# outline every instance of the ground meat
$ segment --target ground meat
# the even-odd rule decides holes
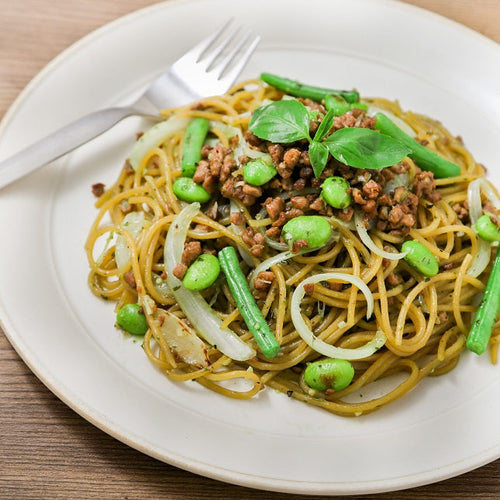
[[[263,255],[265,248],[266,247],[262,244],[254,244],[250,249],[250,253],[255,256],[257,257],[261,257]]]
[[[281,211],[277,219],[272,223],[272,227],[282,227],[288,220],[287,216],[286,211]]]
[[[266,235],[271,238],[274,239],[278,239],[281,234],[281,228],[279,227],[273,227],[273,226],[266,230]]]
[[[202,186],[207,192],[212,193],[213,193],[217,190],[218,184],[218,178],[214,175],[210,175],[202,182]]]
[[[99,197],[104,193],[105,189],[105,185],[102,183],[96,183],[92,185],[92,192],[95,197]]]
[[[303,210],[309,207],[309,203],[308,199],[304,196],[296,196],[290,199],[290,201],[293,207],[298,209]]]
[[[203,182],[205,178],[209,176],[210,170],[210,166],[209,162],[205,160],[201,160],[198,164],[195,173],[193,177],[193,181],[199,184]]]
[[[308,283],[303,286],[306,295],[311,296],[313,295],[315,287],[315,284],[313,283]]]
[[[369,199],[374,199],[378,198],[378,197],[382,191],[382,189],[381,185],[376,182],[372,179],[371,179],[363,186],[362,190],[364,195]]]
[[[181,263],[188,267],[202,252],[201,244],[200,241],[185,242],[184,248],[181,259]]]
[[[275,144],[269,143],[267,147],[269,153],[272,159],[273,163],[275,167],[278,167],[283,160],[284,150],[283,146],[280,144]]]
[[[273,221],[277,219],[282,211],[285,209],[285,202],[282,197],[277,197],[273,198],[269,197],[263,204],[269,216]]]
[[[348,112],[340,116],[335,117],[334,122],[332,128],[334,130],[338,130],[342,128],[349,127],[353,127],[356,125],[357,119],[352,113]]]
[[[275,277],[274,273],[271,271],[264,271],[260,272],[254,280],[254,289],[261,291],[267,291],[270,287]]]
[[[219,181],[223,182],[229,179],[230,173],[238,167],[236,160],[232,157],[232,148],[226,148],[220,143],[213,147],[203,147],[202,156],[207,159],[202,159],[198,164],[197,168],[193,177],[194,182],[202,185],[202,187],[210,193],[215,193],[218,189]]]
[[[326,108],[321,104],[308,98],[298,98],[297,100],[303,104],[307,107],[313,110],[317,111],[322,114],[326,114]]]
[[[347,222],[351,221],[354,214],[354,210],[352,206],[339,211],[337,215],[340,219],[346,222]]]
[[[428,171],[420,171],[416,174],[412,189],[413,193],[418,197],[422,197],[431,202],[431,203],[435,203],[441,199],[441,195],[436,189],[436,185],[433,173]]]
[[[493,222],[498,226],[500,226],[500,219],[499,215],[500,211],[498,211],[490,200],[486,200],[482,205],[483,211],[488,214]]]
[[[213,147],[207,144],[204,144],[201,150],[201,154],[202,158],[208,158],[209,155],[213,148]]]
[[[389,273],[386,279],[387,283],[391,286],[393,287],[398,285],[402,283],[403,282],[403,278],[399,275],[393,272]]]
[[[249,130],[247,130],[244,136],[245,140],[249,145],[255,149],[261,149],[263,148],[265,143],[258,137]]]
[[[245,216],[242,213],[238,212],[233,212],[230,216],[230,220],[232,224],[239,226],[241,226],[245,224],[246,220]]]
[[[265,248],[264,244],[265,240],[264,236],[260,232],[256,232],[253,228],[247,227],[241,231],[240,234],[244,242],[250,247],[250,251],[253,255],[257,256],[261,256]]]
[[[312,210],[314,210],[319,212],[325,209],[325,204],[324,200],[320,197],[318,196],[310,203],[309,208]]]
[[[293,184],[292,188],[296,191],[302,191],[306,186],[306,180],[302,178],[298,178]]]
[[[124,280],[131,288],[135,289],[136,287],[136,281],[134,275],[132,271],[127,271],[123,276]]]
[[[297,253],[302,249],[304,248],[308,248],[309,246],[306,240],[304,239],[300,239],[295,241],[294,240],[292,247],[292,253]]]
[[[290,179],[293,173],[293,168],[289,168],[283,161],[276,166],[276,169],[278,173],[278,175],[280,175],[282,179]]]
[[[467,223],[469,219],[469,213],[468,204],[466,200],[464,202],[460,203],[455,203],[452,205],[452,209],[457,213],[458,219],[465,223]]]
[[[446,311],[441,311],[438,315],[438,319],[437,324],[442,324],[447,322],[448,320],[448,315]]]
[[[187,271],[188,266],[182,263],[178,263],[173,270],[173,274],[177,279],[182,280],[184,277]]]
[[[291,148],[286,150],[283,156],[283,162],[288,169],[292,169],[293,170],[298,163],[301,157],[301,152],[299,149],[295,148]]]

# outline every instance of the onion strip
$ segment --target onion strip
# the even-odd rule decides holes
[[[297,332],[301,337],[311,348],[327,357],[349,360],[363,359],[371,355],[383,346],[387,337],[382,330],[377,331],[373,339],[364,345],[353,349],[342,348],[331,345],[316,337],[306,324],[302,317],[300,304],[305,294],[305,285],[334,279],[348,282],[357,287],[365,295],[367,303],[367,312],[366,316],[368,320],[373,313],[374,301],[373,296],[369,288],[359,277],[343,273],[322,273],[311,276],[300,283],[294,291],[291,302],[291,317]]]
[[[500,211],[500,199],[484,178],[478,178],[471,182],[468,187],[467,195],[467,199],[469,207],[469,216],[472,229],[483,212],[481,196],[481,190],[486,196],[496,209]],[[491,257],[491,243],[478,237],[478,251],[467,272],[468,276],[478,277],[487,267]]]
[[[129,212],[124,218],[121,224],[122,228],[130,233],[132,239],[136,240],[143,228],[145,220],[144,212]],[[130,260],[130,251],[124,237],[120,233],[117,237],[115,245],[115,259],[118,269],[122,270],[126,267]]]
[[[171,118],[156,124],[142,135],[136,142],[133,147],[129,159],[130,164],[136,171],[144,157],[148,152],[164,143],[167,139],[176,133],[185,129],[192,118],[190,117],[184,117],[182,118]]]
[[[403,258],[407,255],[407,252],[397,253],[388,252],[378,247],[372,239],[362,221],[361,215],[357,211],[355,214],[355,226],[359,236],[361,240],[365,245],[369,249],[375,254],[389,260],[399,260]]]
[[[252,272],[249,277],[249,283],[252,290],[254,287],[253,283],[258,274],[266,270],[275,265],[306,253],[318,250],[318,248],[303,248],[298,252],[294,253],[290,250],[277,254],[261,262]]]
[[[213,311],[199,292],[194,292],[185,288],[180,280],[174,276],[173,271],[176,266],[181,260],[186,237],[191,221],[198,214],[200,203],[192,203],[184,208],[174,219],[166,237],[164,248],[164,255],[165,269],[167,273],[167,283],[174,297],[182,310],[196,331],[208,342],[224,354],[232,359],[240,361],[250,359],[256,355],[255,350],[248,345],[230,329],[221,328],[222,321]]]

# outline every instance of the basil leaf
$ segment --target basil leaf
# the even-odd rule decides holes
[[[318,128],[314,137],[313,141],[318,142],[324,138],[331,128],[335,119],[335,115],[333,110],[329,110],[324,117]]]
[[[288,100],[277,101],[262,107],[255,110],[249,124],[249,129],[259,138],[276,143],[291,143],[305,138],[309,138],[309,128],[310,116],[306,107],[298,101],[290,99]]]
[[[324,143],[316,142],[312,142],[309,147],[309,156],[312,167],[316,178],[320,176],[326,165],[328,158],[329,153],[327,148]]]
[[[322,143],[326,145],[331,155],[339,161],[354,168],[369,169],[379,169],[396,164],[409,154],[411,150],[401,143],[392,138],[371,129],[351,127],[347,127],[338,130],[332,134]]]

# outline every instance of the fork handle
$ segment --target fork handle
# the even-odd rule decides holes
[[[69,124],[22,150],[16,154],[0,162],[0,189],[48,163],[57,159],[98,136],[126,117],[138,114],[132,107],[114,107],[91,113]]]

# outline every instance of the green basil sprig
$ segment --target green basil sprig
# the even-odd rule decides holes
[[[309,154],[314,174],[318,178],[326,166],[329,154],[340,162],[355,168],[368,169],[379,169],[396,164],[411,152],[409,148],[396,140],[375,130],[353,127],[347,127],[338,130],[326,137],[332,126],[335,118],[333,111],[327,112],[312,139],[309,132],[310,114],[305,105],[294,99],[286,100],[276,101],[257,109],[250,120],[249,129],[259,138],[276,143],[291,143],[305,139],[309,140]]]

